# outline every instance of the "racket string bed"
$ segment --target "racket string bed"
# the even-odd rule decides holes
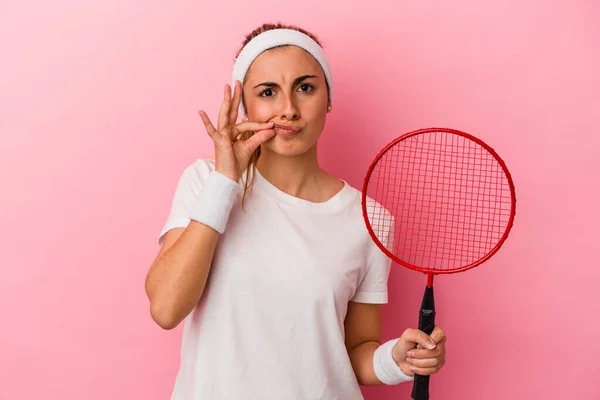
[[[376,229],[375,236],[382,237],[392,229],[395,237],[387,240],[387,250],[412,266],[438,272],[453,271],[475,263],[491,252],[500,240],[511,219],[512,199],[509,179],[493,154],[476,142],[466,137],[446,132],[431,131],[407,138],[390,147],[381,155],[370,176],[367,195],[382,207],[371,206],[369,220]],[[393,229],[388,228],[393,223]]]

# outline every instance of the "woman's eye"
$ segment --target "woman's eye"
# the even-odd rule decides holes
[[[270,89],[266,89],[260,93],[260,96],[266,97],[270,97],[273,93],[273,90],[269,88]]]
[[[312,90],[313,86],[309,84],[302,84],[300,87],[301,91],[307,92],[311,90]]]

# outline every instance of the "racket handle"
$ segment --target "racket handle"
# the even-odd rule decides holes
[[[428,285],[425,290],[421,306],[419,317],[419,329],[429,335],[432,333],[435,325],[435,311],[433,287]],[[429,380],[430,376],[422,376],[415,373],[414,378],[412,394],[412,399],[417,400],[429,400]]]

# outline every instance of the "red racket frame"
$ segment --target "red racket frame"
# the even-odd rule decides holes
[[[382,149],[371,164],[363,181],[362,194],[362,206],[363,216],[367,228],[371,237],[378,247],[389,257],[397,263],[407,268],[428,274],[428,282],[427,286],[432,286],[433,282],[433,275],[442,274],[448,274],[466,271],[479,265],[485,262],[499,250],[507,238],[509,233],[512,228],[516,212],[516,200],[514,183],[506,165],[494,149],[479,139],[467,133],[458,130],[447,128],[425,128],[407,133],[395,139]],[[368,219],[367,206],[367,190],[370,177],[377,163],[385,153],[399,142],[417,135],[432,132],[443,132],[455,134],[466,138],[478,144],[484,148],[498,161],[508,180],[511,193],[511,212],[507,226],[505,231],[498,243],[491,251],[479,260],[463,267],[446,270],[434,270],[413,265],[403,261],[390,252],[379,240],[374,232]]]

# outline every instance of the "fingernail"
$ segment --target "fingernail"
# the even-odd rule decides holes
[[[426,346],[428,349],[432,349],[435,348],[436,344],[435,346],[435,343],[431,342],[427,342],[426,345]]]
[[[409,369],[410,371],[415,372],[416,372],[416,367],[412,366],[410,366]]]
[[[409,351],[407,354],[409,358],[410,356],[410,358],[414,357],[414,353],[413,351]]]

